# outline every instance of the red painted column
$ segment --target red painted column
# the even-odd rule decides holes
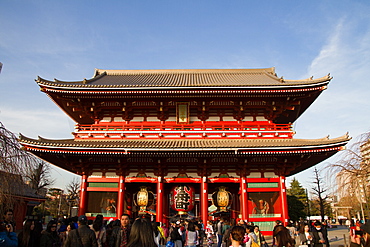
[[[163,222],[163,212],[164,200],[163,196],[164,184],[162,180],[162,177],[159,176],[157,182],[157,196],[156,213],[156,221],[159,222]]]
[[[81,185],[80,200],[79,211],[79,215],[84,215],[86,213],[87,205],[87,184],[88,186],[87,180],[87,176],[88,175],[84,174],[81,179]]]
[[[286,189],[285,180],[285,176],[279,176],[280,181],[280,193],[282,209],[282,221],[285,226],[288,220],[288,209],[287,200]]]
[[[245,175],[242,175],[240,179],[240,189],[241,197],[240,195],[241,201],[241,210],[240,210],[242,215],[242,219],[244,220],[248,220],[249,216],[248,215],[248,207],[247,190],[247,183]]]
[[[121,175],[119,177],[119,186],[117,204],[117,208],[116,217],[120,218],[122,215],[124,211],[124,207],[125,189],[125,177]]]
[[[208,216],[208,187],[207,178],[205,175],[201,180],[201,186],[200,196],[201,204],[201,208],[200,212],[202,221],[205,226],[207,224]]]

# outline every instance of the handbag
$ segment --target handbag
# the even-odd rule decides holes
[[[252,239],[252,242],[251,247],[260,247],[260,245],[254,241]]]
[[[174,247],[175,246],[174,242],[170,241],[169,240],[166,244],[166,247]]]

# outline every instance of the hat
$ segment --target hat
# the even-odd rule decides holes
[[[87,221],[87,217],[84,215],[82,215],[78,217],[78,221]]]
[[[180,221],[176,221],[176,224],[179,225],[180,223]]]

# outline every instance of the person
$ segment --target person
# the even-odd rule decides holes
[[[182,233],[180,229],[180,221],[175,221],[177,222],[170,224],[172,225],[172,229],[170,233],[170,241],[172,241],[175,245],[173,246],[177,247],[181,247],[183,246],[182,241],[182,237],[181,235]]]
[[[16,234],[13,230],[13,226],[2,221],[1,223],[0,221],[0,247],[17,247],[18,245],[18,239]]]
[[[40,243],[40,247],[54,247],[61,246],[61,242],[57,232],[57,222],[53,220],[50,220],[48,224],[46,230],[44,230],[41,234]]]
[[[161,239],[161,245],[166,245],[166,244],[169,239],[168,240],[169,236],[169,230],[167,226],[166,227],[166,223],[163,223],[161,228],[163,233],[163,237],[165,237]]]
[[[254,233],[254,227],[252,226],[246,225],[245,230],[246,231],[243,242],[244,242],[245,246],[246,247],[251,247],[252,243],[252,239],[256,239],[256,237]]]
[[[69,233],[67,238],[64,244],[64,247],[73,247],[77,246],[88,247],[98,247],[96,239],[95,232],[88,227],[87,223],[88,221],[86,215],[82,215],[78,217],[78,228],[73,230]]]
[[[222,232],[223,222],[224,224],[224,219],[221,218],[219,222],[217,224],[217,247],[221,247],[222,243],[222,236],[223,238]]]
[[[273,234],[275,232],[276,228],[279,228],[277,227],[283,226],[282,221],[280,220],[276,220],[275,223],[273,230]],[[275,241],[275,237],[274,239],[273,237],[272,246],[275,246],[276,245]]]
[[[61,232],[60,235],[61,241],[63,246],[69,234],[72,230],[76,229],[74,223],[72,223],[72,222],[68,224],[66,228],[66,231]]]
[[[198,236],[199,236],[195,228],[195,226],[194,222],[189,222],[188,225],[185,235],[185,246],[188,247],[196,247],[198,240]]]
[[[22,230],[18,235],[18,247],[38,247],[39,245],[39,234],[36,233],[35,225],[35,221],[30,219],[26,220],[26,221]]]
[[[207,221],[207,224],[205,232],[206,233],[207,241],[207,246],[212,246],[213,242],[213,233],[214,235],[213,225],[211,221]]]
[[[10,224],[12,225],[12,229],[15,233],[16,231],[16,224],[13,217],[14,215],[14,213],[12,209],[6,209],[4,212],[3,219],[4,217],[3,221],[6,225]]]
[[[202,226],[203,224],[198,223],[200,222],[195,222],[194,224],[195,226],[195,230],[197,233],[198,238],[196,247],[203,246],[203,241],[205,234],[204,236],[204,231],[202,230]]]
[[[231,241],[230,234],[232,227],[235,226],[235,220],[232,219],[230,223],[230,225],[226,219],[223,227],[223,233],[224,231],[223,237],[223,241],[225,244],[225,246],[229,246],[231,245]]]
[[[160,246],[161,234],[160,229],[159,231],[159,226],[160,226],[159,222],[152,222],[151,225],[152,223],[153,234],[154,240],[157,246]]]
[[[364,233],[362,229],[359,221],[357,221],[355,225],[355,226],[350,228],[350,236],[351,240],[350,247],[361,247],[361,244],[364,243],[364,238],[363,240]]]
[[[289,221],[286,227],[289,231],[291,237],[294,241],[295,243],[296,229],[293,225],[293,222],[291,221]]]
[[[279,247],[294,247],[294,243],[293,240],[290,235],[289,230],[285,227],[281,225],[275,227],[273,234],[276,246]]]
[[[240,219],[238,223],[238,226],[241,226],[245,228],[246,230],[247,225],[244,220]]]
[[[229,246],[236,247],[241,247],[243,243],[244,237],[246,232],[244,227],[240,226],[233,226],[230,231],[230,235],[231,245]]]
[[[313,246],[316,247],[323,247],[324,244],[328,243],[328,240],[327,233],[323,228],[321,222],[317,221],[314,223],[314,227],[312,231],[313,237]]]
[[[227,230],[231,228],[231,224],[230,224],[229,220],[225,219],[223,224],[222,227],[221,231],[222,237],[222,241],[224,242],[228,242],[227,238],[226,240],[223,238],[226,238],[224,237],[229,238],[230,233],[229,235],[228,233],[228,237],[226,233],[227,231]],[[226,246],[228,246],[227,244]]]
[[[99,247],[103,247],[106,242],[106,230],[104,226],[103,225],[103,215],[99,214],[98,214],[95,219],[92,226],[92,229],[95,233],[96,239],[98,246]]]
[[[310,228],[306,223],[299,231],[299,245],[308,245],[306,246],[311,247],[312,245],[313,235],[311,231],[310,232]]]
[[[153,229],[151,224],[149,220],[144,218],[137,218],[132,225],[130,233],[130,238],[127,247],[157,247],[157,245],[154,240]]]
[[[254,229],[254,233],[256,237],[255,238],[256,242],[258,245],[259,246],[265,246],[266,244],[265,238],[261,232],[259,230],[259,226],[255,225],[253,231]]]
[[[109,245],[111,247],[126,247],[129,241],[131,227],[130,226],[130,222],[129,215],[127,214],[122,214],[120,218],[120,227],[113,228],[113,230],[110,238]]]

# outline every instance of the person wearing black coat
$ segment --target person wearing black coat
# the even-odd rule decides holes
[[[323,247],[325,243],[326,247],[329,247],[329,243],[328,238],[327,231],[320,222],[319,223],[318,221],[314,223],[314,227],[312,230],[313,238],[312,243],[313,241],[313,247]]]
[[[46,230],[42,232],[40,240],[40,247],[57,247],[61,246],[61,241],[59,237],[56,228],[57,230],[57,222],[53,220],[51,220],[48,224]]]
[[[95,232],[89,228],[86,224],[87,224],[87,217],[83,215],[78,217],[78,228],[71,231],[68,235],[66,240],[64,244],[64,247],[73,247],[77,246],[88,247],[98,247]]]

